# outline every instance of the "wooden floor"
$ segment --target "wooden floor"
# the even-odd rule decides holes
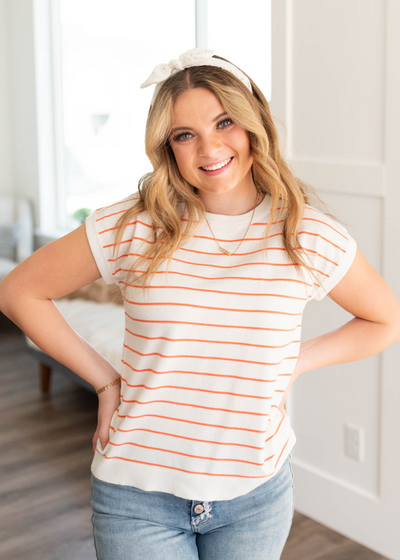
[[[90,467],[93,456],[91,441],[97,425],[97,396],[59,375],[53,375],[50,397],[42,397],[40,390],[36,361],[25,352],[25,344],[21,330],[6,321],[0,328],[0,377],[1,381],[0,400],[0,472],[0,558],[6,560],[96,560],[92,533],[90,497],[91,492]],[[385,558],[296,512],[290,533],[281,560],[382,560]]]

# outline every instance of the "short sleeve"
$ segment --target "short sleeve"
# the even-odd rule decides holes
[[[309,258],[305,262],[311,261],[317,281],[311,274],[312,284],[310,292],[310,299],[321,301],[340,281],[345,275],[354,260],[357,249],[357,243],[344,226],[335,220],[310,205],[306,205],[299,231],[299,236],[301,243]]]
[[[121,216],[125,212],[134,205],[135,201],[139,199],[139,195],[135,193],[111,205],[100,208],[94,211],[86,218],[85,223],[87,238],[95,261],[101,275],[106,284],[118,283],[117,275],[118,265],[118,250],[113,257],[113,251],[116,228],[116,224]]]

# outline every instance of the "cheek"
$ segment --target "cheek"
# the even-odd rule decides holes
[[[190,176],[190,172],[192,165],[192,158],[190,154],[187,150],[178,148],[174,150],[175,159],[179,170],[182,175],[185,179],[189,174]]]
[[[181,169],[184,167],[185,163],[184,151],[183,153],[180,149],[176,149],[176,147],[173,151],[178,168]]]
[[[243,129],[239,130],[232,131],[231,142],[234,149],[247,157],[251,157],[251,152],[250,143],[247,134]]]
[[[183,166],[187,165],[188,157],[187,149],[186,151],[183,147],[182,147],[175,148],[174,153],[177,163],[181,166]]]

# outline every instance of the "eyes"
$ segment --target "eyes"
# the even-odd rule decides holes
[[[217,127],[223,128],[221,129],[227,128],[233,123],[232,119],[228,118],[225,118],[217,123]],[[188,138],[182,138],[187,135],[191,135],[192,134],[188,132],[184,132],[184,133],[177,134],[173,139],[174,141],[181,142],[188,140]],[[221,124],[225,123],[228,122],[228,125],[220,127]]]

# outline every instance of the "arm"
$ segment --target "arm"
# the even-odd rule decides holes
[[[357,253],[349,270],[342,279],[328,294],[331,299],[355,317],[339,328],[333,331],[306,341],[301,345],[299,357],[301,370],[307,371],[331,365],[355,361],[377,354],[395,342],[400,341],[400,305],[390,287],[374,268],[370,265],[358,248]]]
[[[84,224],[71,233],[40,248],[11,271],[0,284],[0,310],[8,317],[41,349],[47,354],[64,365],[92,385],[96,390],[108,384],[120,375],[106,359],[89,344],[71,327],[52,300],[62,297],[100,278],[101,276],[91,251]],[[120,386],[116,385],[99,394],[99,416],[103,414],[105,419],[101,424],[101,442],[108,440],[108,428],[107,424],[119,403]]]
[[[11,320],[44,352],[64,365],[98,389],[116,378],[118,374],[107,360],[91,347],[67,322],[52,300],[62,297],[100,278],[100,274],[97,268],[86,237],[85,226],[82,225],[71,233],[42,247],[12,270],[0,284],[0,309]]]
[[[358,248],[352,266],[338,284],[329,292],[328,296],[339,305],[355,317],[335,330],[308,340],[301,344],[298,360],[290,382],[285,392],[279,407],[281,409],[295,380],[301,373],[331,365],[356,361],[377,354],[395,342],[400,341],[400,305],[390,287],[374,268],[370,265]]]

